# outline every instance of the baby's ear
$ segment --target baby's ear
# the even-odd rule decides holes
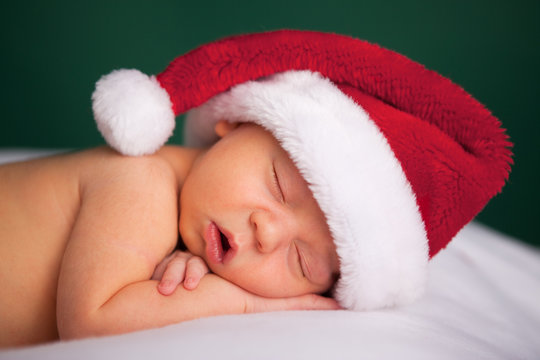
[[[241,123],[235,122],[236,123],[231,123],[226,120],[219,120],[216,124],[214,128],[215,133],[221,138],[222,138],[226,135],[231,131],[237,128],[240,124]]]

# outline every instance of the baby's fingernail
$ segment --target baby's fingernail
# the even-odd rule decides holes
[[[186,278],[184,281],[184,286],[187,288],[192,288],[194,284],[194,279],[190,277],[191,278]]]
[[[171,287],[172,283],[173,282],[169,280],[167,281],[163,281],[159,283],[158,287],[161,289],[169,289]]]

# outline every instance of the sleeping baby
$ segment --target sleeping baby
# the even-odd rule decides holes
[[[322,213],[307,186],[291,161],[272,136],[257,125],[243,125],[232,131],[222,123],[215,126],[223,139],[207,151],[165,146],[154,155],[142,157],[124,157],[107,148],[0,166],[2,226],[0,230],[2,262],[1,345],[24,344],[55,339],[117,333],[164,325],[210,315],[284,309],[337,309],[335,301],[320,297],[300,295],[323,293],[331,287],[339,267],[336,252]],[[183,243],[194,257],[187,261],[187,279],[194,279],[193,288],[204,273],[202,258],[215,275],[206,275],[194,292],[179,288],[168,298],[156,292],[156,282],[150,279],[157,265],[177,244],[179,227]],[[177,278],[179,261],[168,262],[171,276],[166,279]],[[165,281],[161,291],[167,293],[169,284]]]
[[[451,81],[398,54],[363,41],[339,35],[288,30],[232,37],[208,44],[175,59],[163,73],[151,78],[135,70],[117,70],[99,80],[93,95],[93,108],[98,127],[110,146],[0,166],[0,252],[1,256],[0,345],[9,346],[126,332],[166,325],[207,316],[283,310],[368,310],[404,305],[419,298],[424,288],[428,261],[505,185],[511,161],[508,140],[498,121],[485,108]],[[172,133],[176,115],[188,111],[184,131],[186,147],[162,146]]]

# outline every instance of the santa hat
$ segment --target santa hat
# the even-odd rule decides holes
[[[397,53],[364,41],[336,34],[285,30],[232,37],[205,45],[177,58],[159,75],[149,77],[135,70],[117,70],[99,80],[93,95],[93,109],[99,129],[110,145],[122,153],[130,155],[150,154],[162,146],[172,133],[176,115],[189,111],[185,131],[187,144],[208,145],[215,141],[213,126],[221,118],[233,122],[254,122],[271,131],[296,164],[325,215],[340,258],[340,276],[334,291],[336,299],[346,308],[357,310],[373,309],[409,303],[421,294],[425,283],[428,260],[446,245],[465,224],[470,221],[503,186],[509,174],[511,161],[510,143],[498,120],[483,106],[451,81]]]

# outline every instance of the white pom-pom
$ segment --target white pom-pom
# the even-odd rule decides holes
[[[99,130],[109,145],[123,154],[135,156],[154,153],[163,145],[172,134],[175,126],[175,117],[168,93],[160,85],[154,76],[149,77],[137,70],[129,70],[123,69],[114,71],[104,76],[97,82],[95,91],[92,96],[94,116]]]

